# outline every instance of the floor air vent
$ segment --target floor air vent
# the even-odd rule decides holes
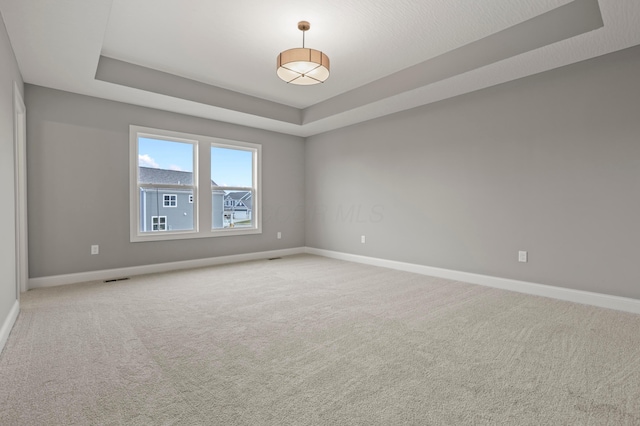
[[[125,278],[120,278],[104,280],[104,283],[109,283],[119,281],[129,280],[129,277],[123,277]]]

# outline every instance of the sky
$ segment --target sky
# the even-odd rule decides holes
[[[211,149],[211,179],[221,186],[229,186],[252,187],[252,152],[244,150],[213,147]]]
[[[139,137],[138,142],[138,162],[139,166],[172,170],[193,172],[193,144]],[[252,187],[252,152],[244,150],[211,147],[211,179],[221,186],[231,186]]]

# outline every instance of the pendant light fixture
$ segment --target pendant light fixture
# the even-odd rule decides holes
[[[303,47],[290,49],[280,53],[277,58],[277,75],[283,80],[288,83],[299,85],[311,85],[324,82],[329,76],[330,65],[328,56],[319,50],[304,48],[305,36],[305,32],[310,29],[310,24],[306,21],[300,21],[297,26],[303,33]]]

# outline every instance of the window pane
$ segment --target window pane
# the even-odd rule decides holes
[[[192,185],[194,151],[194,144],[142,137],[138,137],[138,163],[139,169],[146,169],[139,176],[139,183],[152,183],[179,184]],[[185,172],[164,176],[161,170],[180,172]],[[147,179],[162,180],[169,180],[158,182],[148,182]],[[146,175],[147,169],[155,169],[157,172],[148,172],[149,176]]]
[[[138,183],[142,186],[149,184],[155,187],[139,187],[140,195],[140,232],[171,231],[190,231],[195,229],[194,213],[192,199],[194,191],[192,187],[194,183],[193,174],[195,144],[140,136],[138,140]],[[185,189],[163,188],[158,185],[185,185]]]
[[[160,188],[140,188],[140,232],[151,232],[159,230],[176,231],[188,231],[194,229],[194,213],[193,209],[194,203],[189,203],[189,198],[193,196],[193,190],[189,189],[181,190],[171,189],[172,194],[170,198],[169,204],[165,204],[165,193],[169,190]],[[159,223],[161,229],[157,229],[158,227],[154,225]]]
[[[253,183],[253,151],[247,150],[217,147],[213,146],[211,149],[211,176],[212,184],[217,186],[238,187],[252,187]]]
[[[177,205],[177,195],[175,194],[164,194],[163,197],[163,206],[166,207],[176,207]]]
[[[217,146],[211,146],[211,175],[212,185],[220,187],[212,190],[212,221],[213,229],[234,228],[251,228],[255,226],[253,204],[255,190],[253,186],[254,178],[254,160],[255,150],[251,149],[233,148]],[[230,187],[248,188],[246,190],[228,189]]]
[[[159,216],[152,216],[151,220],[152,224],[152,230],[155,231],[165,231],[166,229],[166,217],[162,216],[158,217]]]

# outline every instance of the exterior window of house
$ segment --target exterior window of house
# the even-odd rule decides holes
[[[165,231],[166,229],[166,216],[152,216],[151,219],[152,227],[152,231]]]
[[[211,173],[213,206],[212,219],[212,230],[223,235],[234,233],[248,233],[260,231],[260,145],[244,143],[235,143],[228,141],[220,141],[211,144]]]
[[[255,144],[131,125],[130,133],[130,241],[135,242],[239,235],[244,234],[261,233],[261,206],[260,179],[261,145]],[[204,183],[203,192],[199,192],[199,182]],[[210,175],[210,193],[208,180]]]
[[[177,195],[173,194],[164,194],[163,197],[163,206],[166,207],[177,207]],[[191,199],[192,195],[192,194],[188,195]]]

